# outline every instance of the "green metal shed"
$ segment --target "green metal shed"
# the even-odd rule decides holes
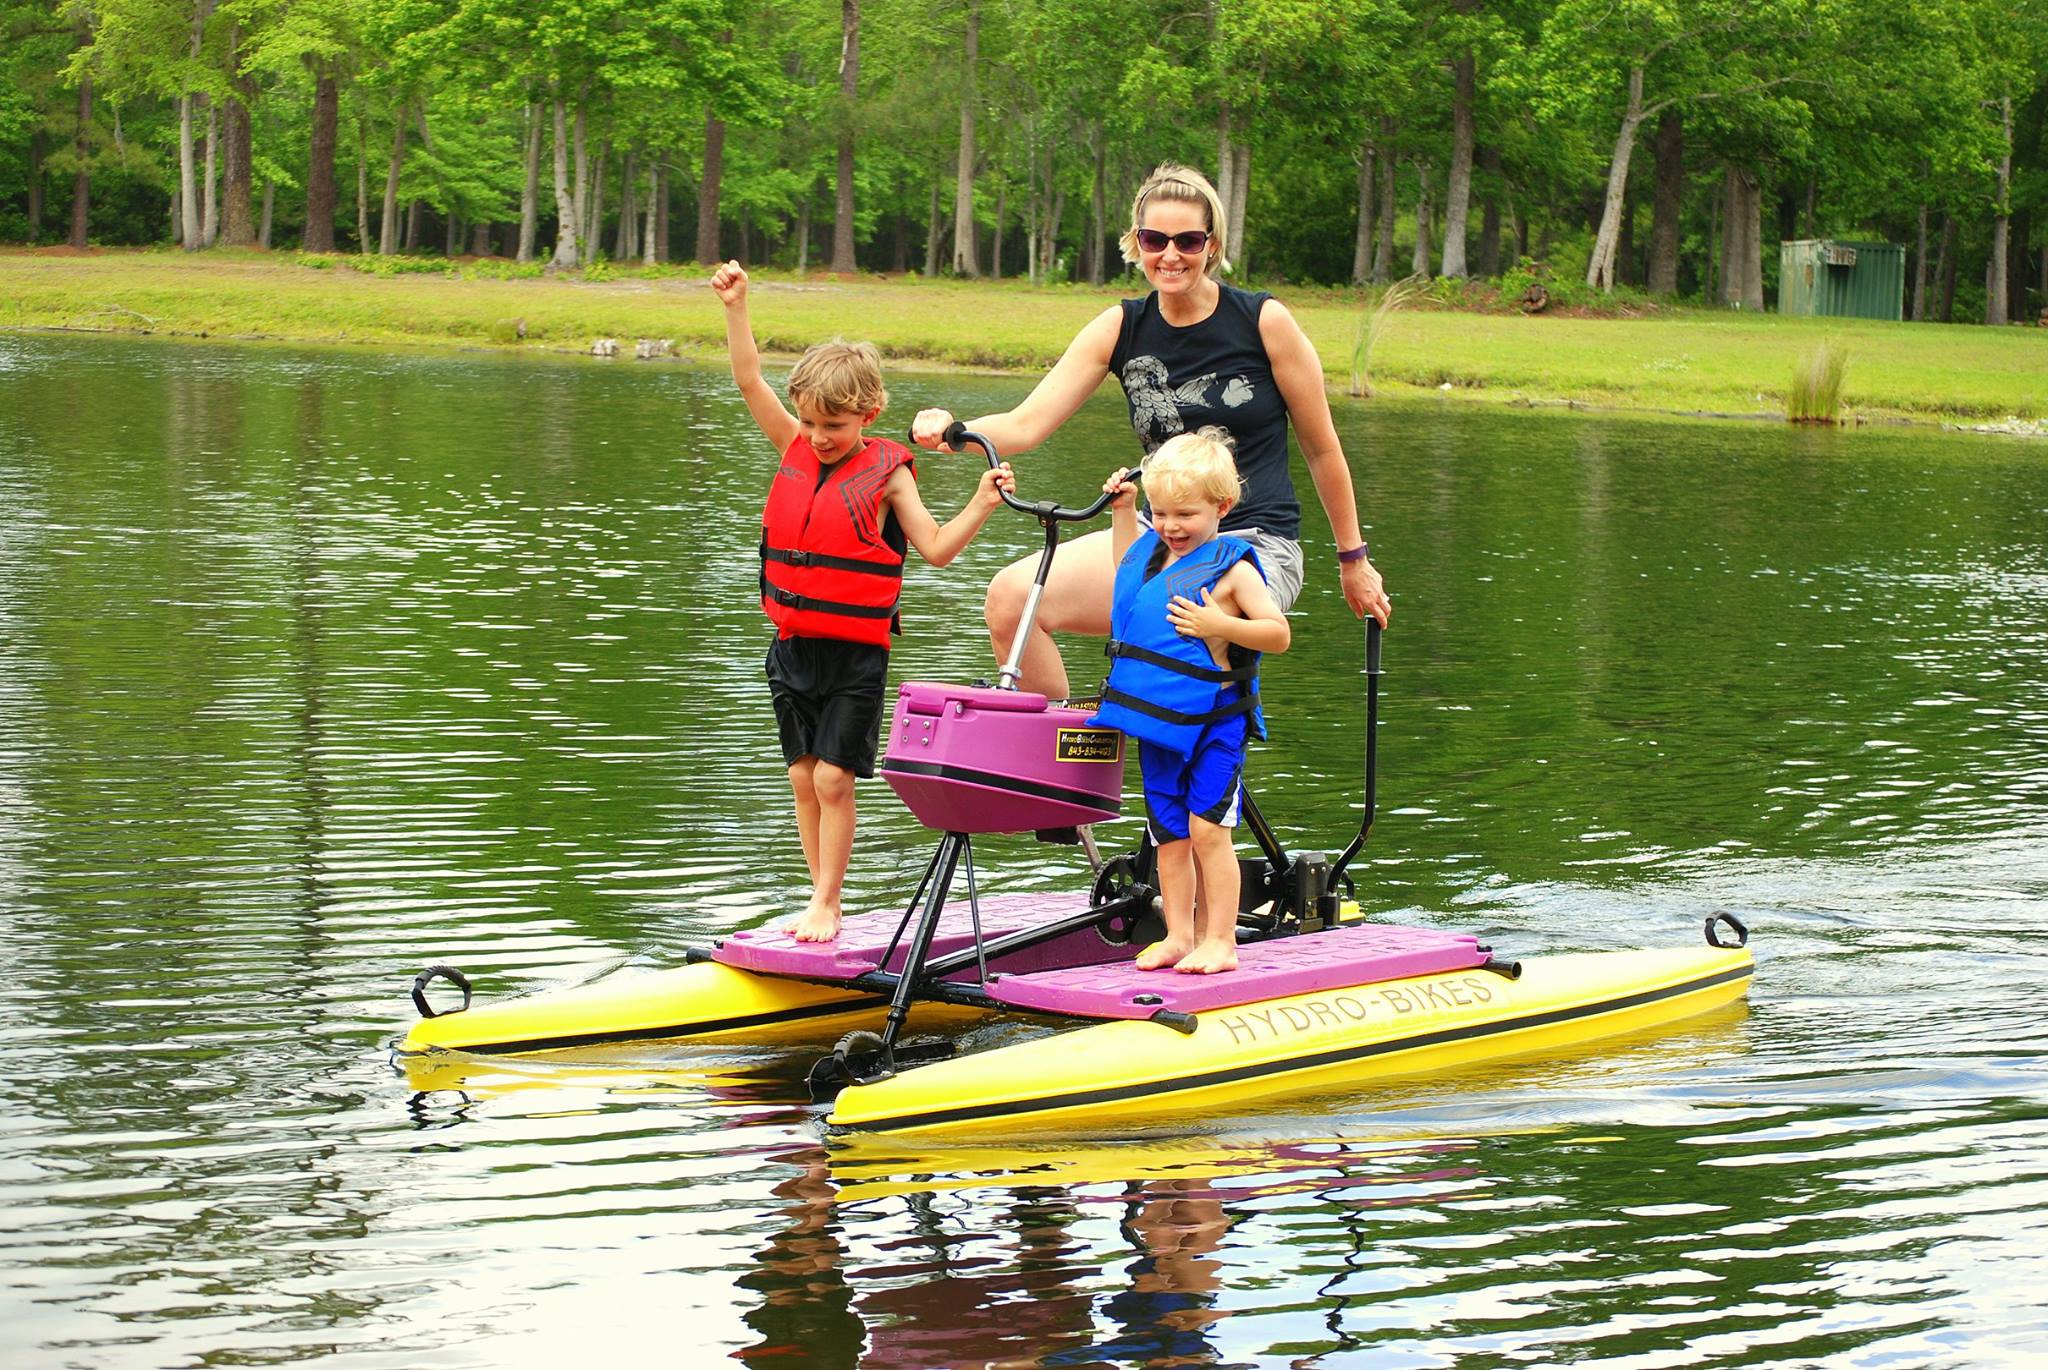
[[[1903,317],[1905,248],[1895,244],[1830,240],[1782,241],[1778,310],[1783,315],[1856,317],[1900,321]]]

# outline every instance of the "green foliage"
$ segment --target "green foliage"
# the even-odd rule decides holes
[[[461,271],[467,279],[488,280],[522,280],[543,278],[547,272],[546,263],[538,262],[522,263],[500,258],[483,258],[467,264]]]
[[[1371,378],[1372,356],[1392,315],[1427,291],[1428,283],[1421,276],[1412,276],[1372,292],[1365,307],[1359,312],[1351,353],[1351,373],[1348,393],[1353,397],[1370,398],[1376,393]]]
[[[1833,339],[1824,339],[1795,365],[1786,400],[1787,418],[1794,423],[1836,423],[1839,419],[1841,397],[1848,361],[1847,350]]]
[[[1553,298],[1566,303],[1588,267],[1610,167],[1627,151],[1638,256],[1648,243],[1653,167],[1648,142],[1664,112],[1676,114],[1685,140],[1678,285],[1703,295],[1718,277],[1724,232],[1715,215],[1720,170],[1732,164],[1763,184],[1763,265],[1780,235],[1914,239],[1922,204],[1961,223],[1957,316],[1979,317],[2007,99],[2017,112],[2009,209],[2035,226],[2048,221],[2048,0],[1964,0],[1938,7],[1876,0],[1236,0],[980,0],[972,209],[985,259],[998,230],[1012,271],[1034,222],[1046,280],[1079,271],[1099,168],[1111,235],[1138,177],[1169,158],[1212,170],[1224,133],[1250,155],[1244,260],[1253,282],[1346,282],[1356,233],[1356,169],[1367,150],[1396,164],[1403,223],[1412,222],[1419,171],[1425,167],[1440,233],[1446,208],[1454,65],[1469,57],[1476,69],[1475,136],[1496,164],[1475,167],[1469,244],[1476,254],[1482,201],[1490,201],[1548,261]],[[244,102],[253,116],[255,192],[275,186],[278,242],[293,242],[305,217],[314,92],[323,74],[340,81],[336,229],[352,243],[357,176],[366,181],[375,229],[395,125],[407,130],[398,201],[427,208],[427,242],[446,243],[448,223],[508,225],[520,214],[529,105],[583,116],[586,166],[607,168],[597,246],[615,244],[624,160],[668,169],[671,253],[691,255],[707,115],[725,121],[725,162],[718,189],[727,250],[793,263],[800,223],[808,224],[812,264],[830,252],[839,128],[856,135],[855,231],[863,270],[922,269],[932,232],[950,257],[967,5],[961,0],[867,0],[861,19],[862,82],[850,104],[837,93],[840,7],[820,0],[218,0],[194,33],[195,0],[0,0],[0,236],[25,236],[31,138],[41,161],[42,236],[61,234],[75,152],[78,82],[92,78],[96,104],[84,137],[96,241],[161,241],[179,168],[178,105],[189,94]],[[539,252],[548,253],[556,214],[551,141],[542,147]]]

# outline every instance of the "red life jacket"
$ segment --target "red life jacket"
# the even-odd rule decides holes
[[[868,438],[861,449],[825,469],[807,439],[800,435],[787,449],[768,496],[763,516],[761,587],[763,608],[783,636],[830,638],[887,646],[897,625],[897,609],[905,554],[901,532],[890,527],[882,496],[896,467],[913,464],[908,449],[883,439]]]

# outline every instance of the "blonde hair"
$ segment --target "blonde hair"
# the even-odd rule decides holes
[[[882,381],[879,350],[870,342],[848,342],[837,338],[808,348],[791,371],[785,386],[790,402],[800,408],[806,400],[829,412],[865,414],[885,408],[889,398]]]
[[[1226,254],[1226,214],[1218,193],[1210,181],[1198,171],[1183,165],[1169,163],[1158,166],[1141,186],[1134,199],[1130,224],[1118,241],[1125,262],[1135,264],[1141,261],[1136,237],[1147,202],[1154,200],[1199,204],[1203,207],[1210,239],[1204,270],[1206,275],[1213,276],[1231,269]]]
[[[1226,430],[1211,425],[1192,433],[1180,433],[1161,444],[1143,463],[1143,480],[1151,497],[1158,499],[1198,498],[1219,506],[1236,503],[1242,494],[1242,483],[1233,458],[1234,440]]]

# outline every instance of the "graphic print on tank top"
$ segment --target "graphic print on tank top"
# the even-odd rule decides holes
[[[1132,356],[1120,375],[1130,403],[1132,425],[1148,455],[1168,439],[1185,431],[1179,406],[1209,407],[1218,376],[1214,371],[1176,386],[1170,385],[1166,364],[1155,355]],[[1256,397],[1253,385],[1243,376],[1232,376],[1223,387],[1219,402],[1226,408],[1237,409]]]

